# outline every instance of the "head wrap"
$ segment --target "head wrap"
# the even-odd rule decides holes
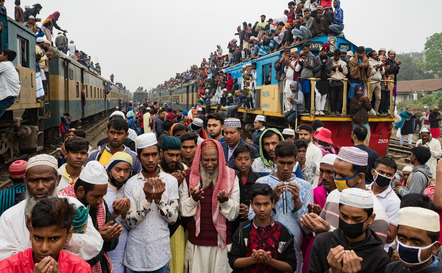
[[[135,141],[137,145],[137,149],[141,149],[152,146],[153,146],[159,143],[158,142],[155,133],[144,133],[144,134],[137,136],[136,141]]]
[[[54,168],[57,172],[58,170],[58,164],[57,159],[53,156],[45,154],[39,154],[29,159],[26,167],[26,171],[35,166],[48,166]]]
[[[23,160],[15,160],[9,167],[9,175],[11,179],[20,179],[25,177],[26,171],[27,162]]]
[[[273,164],[274,164],[269,156],[265,154],[265,152],[263,146],[263,137],[268,131],[272,131],[279,136],[280,140],[280,141],[284,141],[284,138],[280,131],[275,128],[267,128],[267,129],[263,131],[259,139],[259,155],[263,162],[265,166],[273,168]]]
[[[97,185],[107,185],[108,183],[108,176],[104,168],[99,162],[94,160],[87,163],[83,170],[81,172],[79,178],[80,179],[85,182],[90,184]]]
[[[194,161],[191,168],[190,175],[189,187],[197,188],[198,190],[201,186],[200,179],[200,166],[202,150],[202,147],[215,144],[218,152],[218,178],[212,194],[212,207],[211,207],[213,223],[221,240],[218,240],[218,249],[222,250],[226,247],[227,237],[226,219],[220,212],[219,202],[216,196],[223,190],[227,192],[229,197],[231,196],[235,179],[235,173],[233,169],[227,167],[222,147],[218,140],[210,139],[205,139],[198,147],[195,154]],[[197,210],[194,217],[195,221],[195,235],[198,236],[200,232],[201,202],[199,202],[197,206]],[[206,142],[212,142],[210,144]]]
[[[339,203],[342,204],[364,209],[368,209],[373,208],[373,204],[374,202],[372,193],[366,190],[361,189],[357,188],[349,188],[343,190],[340,195],[340,199]]]
[[[368,164],[368,153],[356,147],[341,147],[341,148],[338,154],[337,159],[359,166],[367,166]]]
[[[399,218],[398,225],[402,225],[431,232],[440,232],[439,214],[431,210],[419,207],[404,207],[399,210]]]
[[[129,164],[132,169],[133,164],[133,160],[131,156],[128,153],[124,152],[118,152],[111,156],[107,170],[108,172],[116,165],[121,162],[125,162]]]
[[[161,144],[161,148],[163,151],[168,150],[181,150],[181,141],[179,138],[171,136],[167,136],[162,140]]]

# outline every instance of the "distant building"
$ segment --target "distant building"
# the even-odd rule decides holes
[[[422,98],[425,95],[433,94],[433,93],[442,91],[442,79],[427,79],[425,80],[418,80],[402,81],[398,81],[397,86],[397,92],[396,103],[401,103],[399,102],[415,100]]]

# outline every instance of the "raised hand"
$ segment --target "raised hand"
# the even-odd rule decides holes
[[[329,264],[331,273],[332,272],[335,273],[341,272],[342,268],[342,263],[344,255],[345,250],[343,249],[345,248],[340,245],[336,246],[338,247],[332,248],[331,248],[327,256],[327,263]]]
[[[228,201],[229,198],[228,193],[224,190],[222,191],[218,194],[217,198],[220,203],[224,203],[224,202]]]
[[[115,218],[119,216],[119,215],[123,216],[126,214],[130,207],[130,200],[127,198],[120,198],[122,199],[114,200],[113,205],[113,209],[112,216]]]
[[[109,241],[121,235],[122,231],[122,226],[117,223],[112,221],[108,221],[103,227],[99,228],[98,227],[98,231],[102,237],[105,242]]]
[[[190,187],[190,191],[192,198],[195,202],[198,202],[205,197],[203,197],[204,191],[201,189],[196,189],[192,187]]]
[[[345,273],[355,273],[360,272],[361,268],[361,263],[363,260],[363,258],[357,256],[355,252],[352,250],[345,250],[344,253],[343,257],[343,261],[342,272]]]
[[[302,216],[301,221],[302,226],[316,233],[320,233],[329,231],[330,229],[330,225],[323,219],[316,214],[314,213],[310,213]]]

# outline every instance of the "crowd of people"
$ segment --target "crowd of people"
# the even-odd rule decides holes
[[[421,130],[421,139],[411,151],[410,164],[400,168],[393,157],[381,157],[364,143],[368,132],[364,126],[355,126],[351,136],[354,146],[334,148],[330,130],[318,120],[311,125],[302,124],[295,130],[287,128],[282,131],[267,126],[265,116],[256,115],[252,138],[244,138],[243,125],[239,119],[206,112],[199,106],[182,112],[145,100],[115,111],[108,120],[106,137],[98,142],[97,147],[91,147],[83,130],[69,127],[69,114],[60,132],[64,137],[60,160],[45,153],[14,162],[9,167],[12,186],[0,192],[0,272],[20,272],[24,268],[29,271],[52,272],[110,272],[348,272],[438,272],[442,270],[440,247],[440,233],[442,206],[442,163],[436,161],[441,152],[440,143],[426,127]]]

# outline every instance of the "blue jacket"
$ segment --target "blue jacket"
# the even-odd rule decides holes
[[[260,130],[253,132],[252,136],[252,140],[254,144],[253,145],[258,151],[259,149],[259,141],[260,137],[264,131],[265,130]]]
[[[333,24],[336,24],[344,26],[343,19],[343,11],[340,7],[340,0],[337,0],[338,5],[334,12]]]
[[[229,159],[228,157],[228,153],[229,147],[226,141],[225,141],[221,143],[223,150],[226,162],[231,169],[238,170],[233,162],[234,157],[232,153],[232,155]],[[254,149],[254,158],[260,157],[257,149],[251,145],[247,144],[242,138],[238,144],[238,146],[244,144],[248,145]]]

